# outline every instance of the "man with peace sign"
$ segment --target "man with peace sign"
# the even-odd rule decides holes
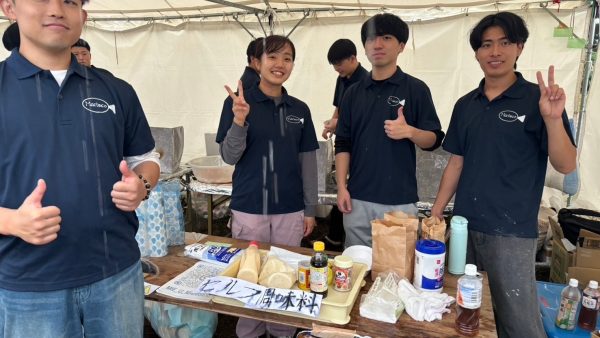
[[[512,13],[500,12],[484,18],[476,25],[470,36],[470,42],[484,75],[479,87],[457,100],[443,148],[452,154],[442,178],[432,214],[442,218],[444,208],[456,192],[454,214],[468,218],[469,236],[467,250],[467,263],[476,264],[479,270],[485,270],[488,275],[499,337],[545,337],[539,314],[536,290],[534,265],[537,239],[537,216],[542,193],[548,157],[554,169],[566,174],[576,169],[576,150],[565,110],[565,92],[555,81],[553,65],[548,68],[547,85],[541,72],[537,73],[537,85],[527,81],[516,70],[516,61],[521,54],[528,36],[528,31],[522,18]]]

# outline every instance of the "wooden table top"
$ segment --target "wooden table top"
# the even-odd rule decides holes
[[[354,330],[359,334],[374,337],[462,337],[454,330],[454,323],[456,316],[455,304],[450,306],[451,312],[443,315],[442,320],[431,322],[420,322],[413,320],[408,314],[403,313],[395,324],[390,324],[361,317],[359,313],[359,307],[361,295],[367,292],[373,283],[368,275],[365,279],[366,285],[362,288],[350,314],[351,318],[349,323],[342,326],[329,323],[317,322],[323,325],[344,328]],[[233,316],[250,318],[275,323],[289,325],[301,328],[312,328],[312,321],[308,319],[221,304],[210,302],[194,302],[162,296],[155,292],[145,297],[150,300],[177,305],[206,310]],[[149,259],[161,269],[159,275],[146,277],[146,282],[161,286],[195,264],[197,260],[183,256],[183,246],[171,247],[167,256]],[[497,337],[488,282],[484,274],[484,282],[483,299],[480,314],[480,331],[478,337]],[[215,236],[208,236],[200,242],[208,241],[230,243],[236,247],[244,248],[248,245],[247,241]],[[456,296],[456,285],[458,277],[447,273],[444,277],[444,292],[454,297]],[[280,247],[303,254],[311,255],[313,251],[307,248],[278,245]],[[270,245],[262,242],[259,248],[268,250]]]

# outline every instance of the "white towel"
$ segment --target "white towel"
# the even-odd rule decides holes
[[[454,302],[454,298],[444,293],[436,293],[420,292],[406,279],[402,279],[399,283],[398,293],[405,306],[405,310],[414,320],[421,321],[430,321],[442,319],[442,313],[448,313],[451,311],[447,307]]]

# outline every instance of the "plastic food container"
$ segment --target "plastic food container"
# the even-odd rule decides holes
[[[192,169],[194,175],[200,182],[217,184],[224,183],[228,183],[232,182],[232,175],[235,167],[225,163],[220,156],[205,156],[191,160],[188,164]]]
[[[315,318],[296,313],[282,311],[268,310],[256,310],[276,313],[284,315],[310,319],[314,321],[337,324],[342,325],[347,324],[350,320],[350,313],[358,296],[360,289],[365,285],[364,278],[368,268],[365,264],[354,262],[352,267],[354,279],[353,284],[349,292],[340,292],[333,289],[329,289],[327,297],[322,302],[321,310],[319,316]],[[229,277],[235,277],[239,268],[239,258],[229,265],[220,275]],[[232,299],[215,296],[212,302],[239,307],[245,307],[242,302]],[[298,289],[297,282],[291,289]],[[266,254],[266,251],[261,250],[261,254]]]

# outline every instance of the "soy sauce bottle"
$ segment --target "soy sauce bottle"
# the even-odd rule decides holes
[[[323,241],[315,241],[313,245],[314,254],[310,261],[310,288],[311,292],[318,294],[322,294],[323,298],[327,297],[328,291],[328,258],[324,251],[325,246]]]

